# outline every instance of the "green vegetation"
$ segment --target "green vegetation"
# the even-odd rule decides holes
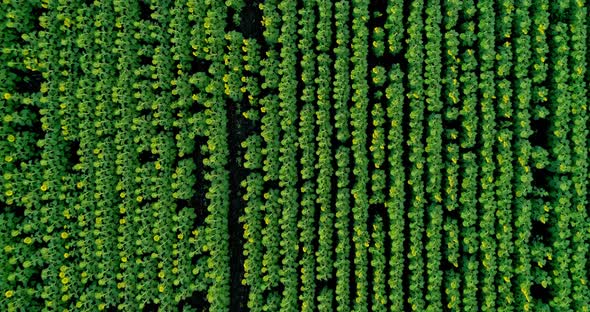
[[[152,0],[1,0],[0,15],[0,311],[586,311],[590,310],[588,127],[588,54],[590,25],[586,0],[192,0],[174,1]]]

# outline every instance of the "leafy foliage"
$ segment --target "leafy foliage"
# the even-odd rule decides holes
[[[0,6],[0,293],[0,311],[389,311],[587,311],[590,302],[588,248],[590,241],[588,226],[588,6],[586,0],[443,0],[245,0],[130,1],[3,0]]]

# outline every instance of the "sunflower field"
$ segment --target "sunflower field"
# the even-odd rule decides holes
[[[589,126],[588,117],[590,4],[580,0],[0,0],[0,311],[271,311],[418,311],[590,311]]]

